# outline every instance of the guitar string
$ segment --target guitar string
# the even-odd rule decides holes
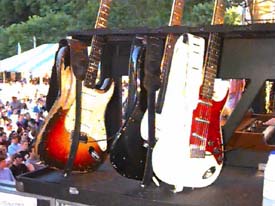
[[[222,0],[220,3],[219,0],[217,0],[217,1],[216,11],[214,11],[213,24],[222,23],[223,23],[224,17],[225,7]],[[221,40],[217,33],[213,33],[211,34],[210,35],[210,42],[212,45],[213,47],[213,44],[216,46],[220,47]],[[215,64],[211,78],[213,80],[214,77],[216,76],[217,68],[215,68],[217,65],[217,55],[215,55],[215,53],[220,54],[219,53],[216,47],[214,47],[212,49],[217,51],[209,54],[210,56],[214,54],[214,58],[212,58],[216,61],[212,62],[213,63]],[[212,98],[208,100],[212,100],[214,85],[210,84],[210,95],[208,95]],[[210,110],[211,111],[207,110],[211,113],[206,115],[211,115],[212,106],[211,106]],[[217,140],[216,140],[212,142],[215,144],[217,143]],[[207,131],[208,133],[209,126],[208,124]],[[211,70],[209,70],[208,71],[211,75]],[[206,148],[206,145],[203,146]],[[206,144],[206,140],[204,143]],[[207,120],[209,118],[208,116]],[[210,49],[211,49],[211,47],[209,48]],[[212,83],[214,84],[214,82]]]
[[[209,41],[209,45],[207,53],[205,69],[205,72],[204,70],[206,76],[210,74],[211,74],[211,66],[209,66],[210,61],[212,57],[211,56],[211,46],[216,43],[220,44],[220,40],[216,42],[212,40],[216,40],[218,36],[215,36],[215,34],[210,34]],[[207,138],[208,134],[209,126],[208,124],[203,122],[199,122],[199,124],[202,129],[202,144],[200,145],[200,149],[204,149],[203,150],[205,154]],[[199,111],[199,118],[202,117],[202,119],[207,121],[211,120],[209,118],[211,114],[212,106],[208,108],[210,106],[203,104]],[[216,13],[214,10],[214,15],[213,19],[214,25],[218,21],[223,21],[223,16],[225,16],[219,13],[219,12],[223,13],[225,11],[219,11],[220,8],[225,6],[221,2],[218,6],[218,3],[216,7]],[[205,99],[208,101],[206,102],[211,102],[211,101],[213,93],[213,86],[211,82],[207,90],[208,92]],[[213,70],[213,74],[210,79],[213,80],[214,76],[216,76],[216,70],[217,69]],[[197,142],[201,143],[199,139],[198,138]],[[205,111],[206,109],[207,113],[203,112],[203,110]],[[202,87],[203,91],[206,88]],[[205,78],[203,82],[204,84],[205,82]],[[214,55],[214,61],[216,58],[215,57]],[[205,116],[203,115],[201,114],[205,114]]]
[[[91,43],[92,47],[92,52],[91,50],[90,57],[89,66],[84,80],[84,84],[91,78],[89,77],[97,76],[99,62],[96,58],[101,55],[101,48],[103,43],[102,38],[98,36],[94,36]],[[95,28],[106,28],[107,26],[107,19],[109,15],[110,11],[110,5],[112,0],[108,0],[108,2],[104,0],[102,0],[100,4],[100,6],[98,16],[96,23]],[[89,124],[85,123],[84,125],[83,120],[83,118],[81,118],[80,121],[81,126],[84,126],[89,129],[93,128]],[[108,141],[108,137],[103,139],[88,141],[86,143],[93,142]],[[81,106],[81,110],[90,111],[90,112],[93,110],[87,109]],[[86,92],[81,92],[84,94],[89,96],[93,96],[92,95]],[[66,119],[70,115],[69,113],[66,115]],[[75,125],[75,118],[72,118],[72,119]],[[93,63],[97,65],[90,64]]]

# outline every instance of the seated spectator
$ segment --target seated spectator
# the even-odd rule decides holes
[[[17,127],[20,128],[25,128],[26,126],[26,122],[25,115],[23,114],[19,114],[17,119],[15,120],[16,122]]]
[[[41,112],[39,113],[35,113],[35,119],[34,117],[35,124],[35,128],[37,128],[37,130],[41,130],[40,129],[42,126],[44,122],[43,113]]]
[[[26,160],[25,163],[29,170],[29,171],[33,171],[44,168],[45,166],[40,160],[38,156],[35,152],[34,150],[34,146],[31,146],[29,149],[29,156]]]
[[[8,141],[6,132],[2,132],[1,134],[0,132],[0,145],[2,145],[6,147],[6,150],[10,144],[10,142]]]
[[[5,122],[6,126],[5,131],[7,134],[8,135],[10,135],[13,130],[14,132],[13,127],[13,126],[10,119],[7,119],[5,120],[6,124]]]
[[[7,154],[7,149],[4,145],[0,145],[0,151],[6,154]]]
[[[12,98],[11,102],[10,103],[10,104],[12,111],[16,110],[18,112],[21,110],[22,106],[21,102],[18,100],[17,96],[13,95]]]
[[[21,136],[21,141],[25,140],[28,141],[28,142],[30,146],[31,138],[29,134],[29,131],[28,130],[24,130]]]
[[[30,171],[28,170],[27,166],[23,163],[25,162],[23,162],[24,158],[21,153],[15,153],[14,155],[13,153],[12,160],[12,164],[10,168],[10,169],[12,173],[15,178],[19,175],[23,174]]]
[[[27,159],[29,156],[29,141],[27,139],[23,138],[22,137],[20,144],[20,149],[18,151],[22,156],[23,157],[25,158],[23,159]]]
[[[1,150],[0,151],[0,182],[6,182],[10,183],[15,182],[15,179],[11,171],[7,166],[6,160],[7,156],[6,153]]]
[[[20,139],[19,135],[15,132],[11,135],[11,143],[8,147],[8,155],[11,156],[19,151],[20,149],[19,139]]]
[[[24,115],[25,113],[29,112],[29,110],[27,105],[28,104],[24,102],[23,104],[22,102],[22,107],[20,113],[20,114]]]
[[[7,158],[6,156],[6,164],[8,168],[11,164],[11,159],[7,154],[7,149],[4,145],[0,145],[0,152],[3,152],[1,153],[6,154]]]
[[[36,102],[36,104],[33,108],[33,112],[32,110],[33,113],[38,113],[42,112],[43,113],[44,112],[43,101],[41,98],[38,98]]]

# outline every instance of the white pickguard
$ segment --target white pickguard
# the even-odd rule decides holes
[[[107,141],[105,125],[104,119],[105,110],[109,101],[113,94],[114,88],[114,84],[113,82],[108,91],[103,94],[100,90],[87,88],[83,85],[82,89],[81,122],[81,126],[80,131],[87,134],[88,136],[93,138],[93,140],[98,141],[99,146],[102,151],[106,151],[107,147]],[[69,111],[66,117],[65,122],[65,127],[69,133],[74,130],[75,122],[75,110],[76,106],[75,100]]]
[[[188,44],[183,42],[183,36],[179,37],[175,45],[172,63],[171,62],[171,66],[165,101],[163,109],[169,111],[168,113],[180,107],[182,108],[187,106],[186,110],[191,107],[195,109],[197,104],[196,103],[199,94],[198,90],[201,85],[202,81],[202,69],[204,50],[204,39],[188,34]],[[163,112],[160,114],[156,113],[156,120],[155,135],[157,140],[160,138],[163,128],[166,128],[171,121],[164,116],[165,112]],[[141,134],[142,138],[146,141],[148,140],[148,110],[146,110],[141,123]],[[180,98],[185,98],[180,102]]]
[[[175,192],[182,191],[183,187],[204,187],[214,182],[217,177],[222,166],[218,164],[215,158],[211,155],[204,158],[190,158],[190,148],[189,144],[192,121],[193,111],[197,106],[199,98],[200,88],[202,84],[203,76],[204,44],[204,39],[188,35],[189,40],[188,43],[184,43],[181,38],[177,41],[174,52],[168,84],[165,102],[162,112],[158,117],[156,124],[161,126],[157,135],[159,139],[154,147],[152,157],[153,170],[157,177],[164,182],[175,186]],[[202,178],[209,173],[206,172],[212,167],[217,171],[213,173],[207,178]]]

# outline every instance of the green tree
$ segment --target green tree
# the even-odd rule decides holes
[[[5,42],[0,46],[0,51],[1,57],[14,55],[16,52],[16,46],[19,41],[23,52],[24,51],[30,49],[33,45],[33,36],[35,36],[37,40],[38,45],[45,43],[54,43],[58,42],[61,38],[65,38],[67,33],[67,28],[72,28],[75,22],[71,17],[63,13],[56,14],[49,14],[43,18],[38,16],[33,16],[26,22],[19,24],[14,24],[9,27],[5,29],[0,30],[0,36],[1,42]]]
[[[0,3],[0,25],[6,27],[12,24],[17,23],[23,22],[28,20],[29,16],[36,15],[34,14],[39,14],[39,1],[33,0],[1,0]]]
[[[66,34],[70,31],[83,30],[94,28],[96,18],[99,4],[99,0],[42,0],[38,1],[32,0],[0,0],[0,21],[2,26],[0,30],[0,59],[16,54],[16,48],[17,42],[21,42],[22,51],[32,48],[32,42],[33,36],[36,36],[38,45],[51,42],[58,42],[61,38],[65,38]],[[115,28],[148,27],[156,27],[165,26],[169,23],[172,1],[162,0],[113,0],[109,19],[108,28]],[[213,10],[213,0],[194,0],[192,1],[186,1],[183,13],[183,25],[192,26],[197,26],[210,24]],[[226,23],[235,24],[240,22],[239,14],[234,10],[229,9],[225,18]]]

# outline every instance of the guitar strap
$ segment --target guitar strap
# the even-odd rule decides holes
[[[162,54],[163,42],[160,38],[154,37],[147,37],[147,43],[145,57],[144,76],[144,80],[143,84],[147,92],[148,119],[148,143],[146,160],[144,173],[142,181],[142,186],[149,185],[153,177],[152,158],[152,152],[156,141],[155,134],[155,102],[156,92],[160,87],[160,67]]]
[[[75,123],[73,132],[71,134],[71,139],[72,139],[70,151],[66,166],[65,165],[64,172],[64,177],[68,176],[71,172],[73,168],[73,164],[75,159],[78,148],[80,136],[81,136],[80,132],[81,120],[81,111],[82,82],[84,80],[86,71],[88,67],[88,61],[89,63],[87,48],[83,43],[77,40],[68,40],[68,41],[70,48],[70,64],[76,78],[76,97],[75,118]]]
[[[57,56],[61,48],[68,46],[67,40],[65,39],[61,39],[59,42],[59,47],[55,54],[54,66],[53,64],[51,75],[49,85],[49,89],[46,98],[46,110],[49,112],[54,103],[57,98],[60,91],[60,70],[59,72],[56,64],[58,56]]]
[[[89,65],[89,60],[87,46],[82,42],[78,40],[74,39],[69,39],[67,40],[70,47],[70,61],[71,67],[76,78],[77,79],[81,80],[81,81],[85,79],[86,72]]]

